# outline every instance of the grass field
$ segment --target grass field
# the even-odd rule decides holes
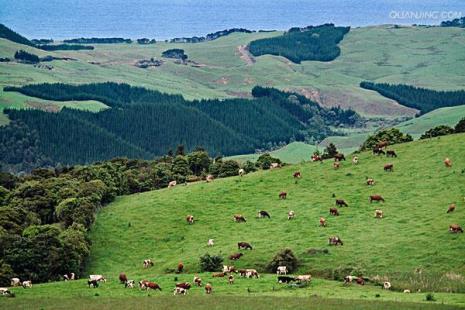
[[[52,70],[14,63],[0,63],[0,86],[47,82],[82,83],[109,81],[124,82],[172,93],[181,93],[187,98],[221,98],[233,96],[247,96],[254,85],[273,86],[281,89],[296,90],[326,105],[350,106],[365,115],[391,117],[411,115],[415,112],[377,94],[360,88],[359,83],[363,80],[381,82],[406,83],[436,89],[460,89],[465,81],[464,75],[465,63],[461,61],[465,35],[461,29],[432,27],[408,27],[397,29],[390,26],[353,28],[341,43],[342,55],[332,62],[304,62],[298,66],[280,57],[270,56],[259,56],[251,66],[241,59],[238,47],[258,38],[279,35],[279,32],[271,33],[234,34],[210,42],[195,44],[174,44],[161,42],[146,46],[135,44],[97,44],[94,51],[74,51],[46,52],[0,39],[0,57],[11,57],[17,49],[25,49],[41,56],[48,55],[74,58],[78,61],[54,61],[48,64],[55,66]],[[158,57],[168,48],[182,48],[196,64],[178,65],[170,61],[158,68],[140,69],[133,65],[137,60]],[[12,93],[0,93],[0,102],[11,101]]]

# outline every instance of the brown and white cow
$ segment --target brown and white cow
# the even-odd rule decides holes
[[[207,246],[210,247],[214,246],[214,239],[209,239],[207,243]]]
[[[386,281],[386,282],[383,283],[383,289],[388,290],[392,287],[391,283]]]
[[[388,172],[393,172],[393,164],[391,163],[387,164],[385,164],[384,167],[384,171],[386,172],[390,171]]]
[[[378,209],[376,210],[375,211],[375,218],[378,218],[382,219],[383,217],[383,211]]]
[[[460,225],[456,224],[451,224],[449,227],[449,231],[452,233],[463,233],[463,230]]]
[[[66,281],[75,280],[76,276],[75,278],[75,273],[72,272],[64,275],[63,274],[64,281]]]
[[[294,171],[293,177],[296,178],[301,178],[301,172],[299,171],[295,172]]]
[[[211,294],[212,292],[212,285],[209,283],[208,282],[205,286],[205,290],[206,294]]]
[[[295,217],[295,212],[291,210],[291,211],[288,212],[288,220],[294,219]]]
[[[373,186],[375,184],[375,180],[372,178],[367,178],[366,180],[366,184],[369,186]]]
[[[120,273],[119,276],[119,280],[121,284],[122,282],[122,284],[127,282],[128,280],[128,279],[125,273]]]
[[[150,259],[145,259],[143,262],[143,266],[144,268],[148,268],[154,266],[154,264],[152,260]]]
[[[22,287],[25,288],[32,288],[32,281],[30,280],[26,280],[28,281],[23,281],[22,283]]]
[[[229,256],[230,261],[231,260],[238,260],[245,254],[241,253],[236,253]]]
[[[333,168],[336,170],[340,168],[340,162],[334,162],[333,164]]]
[[[10,286],[14,287],[22,285],[21,284],[21,282],[19,278],[15,277],[16,278],[11,278],[10,282]]]
[[[223,272],[224,274],[229,273],[236,272],[236,270],[234,266],[223,265]]]
[[[202,286],[202,282],[201,278],[196,275],[195,275],[193,279],[194,286],[195,285],[199,287],[200,287]]]
[[[236,214],[233,216],[233,220],[238,223],[242,222],[246,222],[246,218],[240,214]]]
[[[191,288],[191,284],[188,282],[182,282],[180,283],[176,283],[176,285],[174,286],[178,287],[188,290]]]
[[[444,163],[447,168],[453,167],[452,166],[452,162],[449,158],[445,158]]]
[[[352,161],[353,164],[356,165],[359,163],[359,158],[357,156],[353,156]]]
[[[173,180],[175,181],[170,181],[168,184],[168,188],[171,188],[176,186],[177,185],[177,181]]]
[[[376,194],[374,195],[370,195],[369,200],[370,204],[371,203],[374,201],[381,202],[385,202],[384,198],[380,195]]]
[[[89,275],[89,280],[96,280],[98,282],[106,282],[106,278],[102,275]]]
[[[157,290],[157,289],[161,291],[163,290],[161,288],[157,283],[148,281],[143,283],[143,289],[147,290],[146,291],[150,289],[153,290]]]
[[[4,287],[0,287],[0,296],[11,296],[12,294],[12,293],[9,289]]]
[[[184,269],[184,266],[182,262],[179,262],[177,268],[177,273],[182,273]]]
[[[319,222],[319,226],[324,227],[326,227],[327,223],[325,218],[324,217],[320,217]]]
[[[134,288],[135,284],[135,280],[127,280],[125,283],[125,288]]]
[[[448,208],[447,213],[451,213],[451,212],[455,211],[456,207],[456,205],[454,204],[450,204]]]
[[[228,279],[228,283],[232,285],[233,283],[234,285],[234,276],[233,275],[229,275]]]
[[[174,295],[186,295],[188,291],[188,290],[185,289],[181,287],[175,287],[174,290]]]
[[[339,212],[337,208],[330,208],[329,212],[331,216],[332,215],[335,216],[339,216]]]
[[[340,153],[336,153],[338,154],[335,154],[334,159],[336,161],[340,161],[344,160],[345,161],[346,159],[344,155],[345,154]]]
[[[258,212],[257,217],[260,218],[265,218],[265,217],[270,219],[271,218],[269,213],[267,211],[261,210],[259,211]]]
[[[279,193],[279,199],[286,199],[287,197],[287,192],[283,192],[285,191]]]
[[[209,183],[213,181],[214,180],[214,176],[210,174],[211,175],[207,175],[206,180],[207,183]]]
[[[239,272],[241,277],[252,278],[254,277],[259,278],[259,276],[258,272],[254,269],[240,269]]]
[[[194,216],[192,215],[188,215],[187,217],[186,215],[186,220],[189,225],[194,224]]]
[[[329,243],[329,245],[335,245],[335,246],[339,245],[343,246],[343,241],[338,237],[340,236],[332,236],[334,237],[329,237],[328,241]]]
[[[312,277],[310,276],[312,275],[298,275],[295,279],[296,281],[301,283],[306,282],[310,282]]]
[[[238,242],[238,249],[243,249],[247,250],[247,249],[251,250],[253,249],[251,245],[249,243],[245,242]]]

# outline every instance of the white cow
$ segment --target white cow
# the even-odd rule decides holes
[[[245,170],[241,168],[241,170],[240,168],[238,172],[239,176],[243,177],[242,176],[245,174]]]
[[[11,295],[11,291],[7,288],[0,287],[0,295],[4,296],[8,296]]]
[[[89,275],[89,281],[93,281],[94,280],[100,282],[106,282],[106,278],[102,275]]]
[[[186,295],[188,291],[188,290],[185,289],[180,287],[176,287],[174,290],[174,295]]]
[[[404,289],[403,293],[410,293],[412,292],[408,289]]]
[[[208,183],[213,181],[214,180],[214,176],[212,175],[208,175],[206,178],[206,182]]]
[[[278,274],[276,275],[286,275],[288,271],[287,268],[287,266],[278,266],[277,269],[276,273]]]
[[[14,287],[22,285],[21,284],[21,282],[19,278],[12,278],[10,281],[10,286]]]
[[[294,219],[295,215],[295,212],[291,210],[291,211],[288,212],[288,220]]]
[[[30,280],[26,281],[23,281],[22,284],[23,288],[32,288],[32,281]]]
[[[389,290],[391,287],[391,283],[389,282],[384,282],[383,284],[383,288],[387,290]]]
[[[207,245],[207,246],[211,247],[209,246],[214,246],[214,239],[209,239]]]
[[[271,163],[270,169],[280,168],[278,167],[280,167],[279,163]]]
[[[125,288],[134,288],[135,282],[135,280],[127,280],[125,283]]]
[[[355,165],[357,165],[359,161],[359,158],[356,156],[355,155],[352,159],[352,163]]]
[[[75,273],[71,273],[63,275],[65,281],[74,280],[75,280]]]
[[[168,188],[169,188],[173,187],[177,185],[177,182],[175,181],[170,181],[168,184]]]
[[[311,281],[311,275],[300,275],[296,277],[296,281],[301,282],[307,282]]]

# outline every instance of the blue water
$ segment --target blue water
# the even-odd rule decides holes
[[[441,20],[465,14],[465,0],[330,0],[167,0],[40,0],[0,0],[0,23],[3,23],[29,38],[51,38],[58,39],[80,37],[108,37],[115,36],[133,38],[145,37],[163,39],[184,36],[204,35],[208,33],[234,27],[241,27],[251,29],[271,29],[284,30],[294,26],[314,25],[330,22],[340,25],[361,26],[383,24],[439,24]]]

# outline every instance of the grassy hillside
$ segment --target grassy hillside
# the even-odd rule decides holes
[[[435,89],[459,89],[465,82],[463,74],[465,64],[461,60],[465,35],[461,28],[444,28],[408,27],[398,29],[388,26],[353,28],[340,43],[341,55],[335,60],[327,63],[310,61],[294,64],[281,57],[267,55],[255,58],[255,62],[248,62],[243,47],[253,40],[280,35],[280,32],[269,33],[233,34],[213,41],[197,44],[174,44],[161,42],[151,45],[125,44],[100,44],[92,51],[73,51],[47,52],[0,39],[0,57],[10,57],[20,48],[41,56],[49,55],[74,58],[78,61],[54,61],[50,63],[54,68],[50,70],[17,63],[0,63],[0,86],[11,85],[21,85],[43,82],[64,82],[83,83],[109,81],[124,82],[172,93],[182,92],[188,99],[239,96],[247,96],[254,85],[272,86],[283,89],[297,90],[326,105],[350,106],[366,115],[381,115],[387,117],[413,115],[416,111],[404,107],[374,92],[361,89],[358,84],[363,80],[378,82],[405,83]],[[153,57],[160,58],[163,51],[172,48],[182,48],[194,63],[179,65],[167,60],[160,68],[142,69],[133,66],[136,61]],[[0,93],[1,102],[8,100],[11,94]]]
[[[405,278],[419,268],[442,279],[436,283],[449,281],[444,277],[448,271],[465,275],[465,268],[461,256],[465,248],[461,235],[452,235],[447,231],[450,223],[464,224],[465,218],[463,181],[465,164],[465,134],[394,146],[400,158],[390,160],[366,153],[360,154],[360,164],[354,167],[347,161],[340,170],[334,171],[329,161],[322,164],[306,163],[277,170],[254,173],[243,178],[233,178],[218,180],[210,184],[203,183],[118,198],[116,202],[101,211],[92,234],[93,244],[89,273],[104,273],[115,276],[122,270],[138,276],[145,274],[140,265],[142,260],[149,257],[155,259],[155,267],[151,269],[150,274],[161,274],[174,268],[179,260],[183,261],[189,273],[198,272],[198,257],[207,252],[226,256],[237,251],[236,243],[240,241],[250,242],[256,247],[236,263],[237,267],[253,267],[261,270],[279,249],[290,247],[301,261],[300,271],[325,276],[338,267],[354,267],[363,270],[365,275],[379,275],[389,277],[395,286],[402,288]],[[335,205],[333,195],[346,200],[350,207],[341,209],[341,217],[328,217],[328,209]],[[338,234],[345,242],[343,247],[327,247],[327,237]],[[368,196],[378,193],[386,198],[386,204],[369,204]],[[255,218],[258,209],[271,212],[272,220],[260,220]],[[233,223],[232,215],[236,213],[244,214],[249,221],[244,224]],[[306,252],[312,248],[329,250],[329,255],[310,255]],[[379,207],[386,213],[383,220],[373,219],[373,211]],[[193,214],[198,221],[191,227],[184,222],[186,214]],[[394,162],[394,173],[384,173],[382,167],[386,162]],[[454,168],[445,170],[442,160],[447,156],[453,160]],[[376,178],[377,183],[372,189],[365,185],[365,176]],[[328,218],[328,228],[317,227],[320,215]],[[459,206],[455,213],[446,214],[447,205],[454,202]],[[292,173],[299,169],[304,177],[297,184],[292,177]],[[294,210],[298,217],[293,221],[286,221],[287,210]],[[279,201],[277,194],[283,190],[288,191],[288,200]],[[214,237],[216,244],[213,249],[206,248],[206,240]]]

